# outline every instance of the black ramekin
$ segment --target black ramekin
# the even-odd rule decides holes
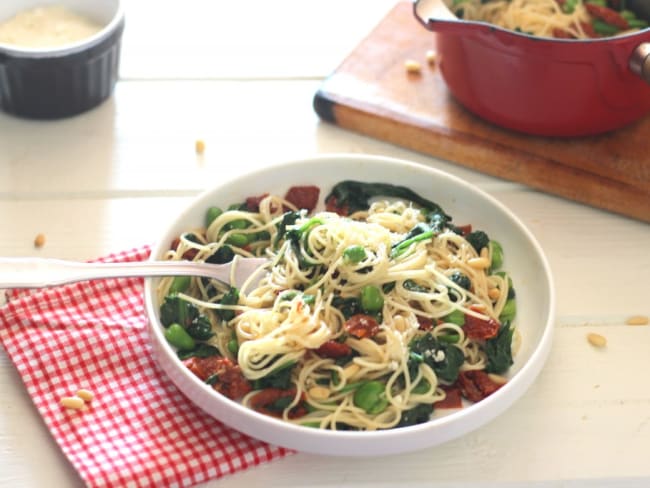
[[[79,42],[55,48],[45,49],[24,48],[0,43],[0,108],[6,112],[22,117],[37,119],[55,119],[71,116],[93,108],[110,96],[117,80],[122,35],[124,27],[124,14],[120,0],[98,0],[98,2],[87,2],[87,7],[92,14],[93,3],[101,3],[94,18],[104,16],[103,29],[96,34]],[[38,5],[25,1],[23,10]],[[65,1],[58,2],[65,6]]]

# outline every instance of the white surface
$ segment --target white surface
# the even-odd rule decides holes
[[[369,153],[403,158],[448,171],[478,185],[514,211],[540,242],[549,259],[556,282],[558,315],[553,346],[548,362],[533,387],[502,416],[474,432],[438,447],[389,458],[347,459],[298,454],[208,484],[215,487],[298,487],[433,486],[437,488],[521,486],[528,488],[638,488],[650,486],[650,463],[646,462],[650,443],[650,328],[623,325],[628,315],[650,315],[650,226],[477,173],[467,169],[320,123],[310,104],[321,81],[391,8],[393,0],[332,0],[325,5],[311,0],[225,2],[210,0],[188,0],[180,13],[178,1],[130,0],[126,2],[127,25],[124,41],[122,76],[113,98],[92,112],[61,122],[33,122],[0,115],[0,256],[30,255],[82,260],[151,242],[175,210],[224,176],[242,174],[266,162],[299,158],[318,153],[346,152]],[[79,480],[49,436],[4,352],[0,356],[0,487],[80,486]],[[584,335],[592,330],[608,337],[608,346],[601,351],[589,346]],[[35,251],[32,239],[41,231],[48,237],[44,248]],[[204,157],[194,154],[194,141],[199,137],[207,141]]]

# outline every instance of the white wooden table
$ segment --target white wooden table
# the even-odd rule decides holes
[[[121,77],[113,97],[99,108],[78,117],[56,122],[27,121],[0,114],[0,255],[53,257],[82,260],[152,242],[171,214],[212,183],[273,161],[334,152],[372,153],[408,159],[453,173],[483,188],[516,212],[539,240],[549,258],[556,280],[558,311],[554,347],[545,369],[530,390],[504,415],[479,430],[442,446],[389,459],[346,459],[297,454],[209,484],[222,487],[462,486],[589,487],[650,487],[650,328],[624,325],[630,315],[650,315],[650,226],[548,195],[321,123],[310,105],[320,83],[391,8],[395,0],[292,0],[229,2],[214,0],[128,0]],[[77,486],[82,484],[45,429],[7,356],[0,349],[0,487]],[[599,351],[588,344],[585,335],[592,330],[608,337],[608,347]],[[204,139],[207,149],[201,158],[194,153],[195,139]],[[47,236],[45,247],[35,250],[32,240],[40,232]]]

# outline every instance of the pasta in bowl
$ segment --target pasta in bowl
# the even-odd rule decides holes
[[[444,442],[489,421],[522,394],[540,370],[549,350],[554,301],[550,272],[538,244],[512,214],[495,201],[468,184],[446,174],[407,162],[377,157],[337,155],[285,163],[224,184],[203,194],[169,228],[151,255],[159,259],[187,259],[219,263],[232,260],[236,256],[266,256],[268,264],[241,287],[200,278],[169,278],[146,281],[146,299],[155,354],[161,365],[188,398],[225,423],[254,437],[287,447],[324,454],[371,455],[406,451]]]

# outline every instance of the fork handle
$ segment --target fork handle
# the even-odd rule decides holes
[[[229,281],[230,264],[219,265],[179,261],[151,261],[116,263],[90,263],[44,258],[0,258],[0,288],[40,288],[100,278],[116,278],[150,276],[175,276],[186,275],[211,277],[225,282]]]

